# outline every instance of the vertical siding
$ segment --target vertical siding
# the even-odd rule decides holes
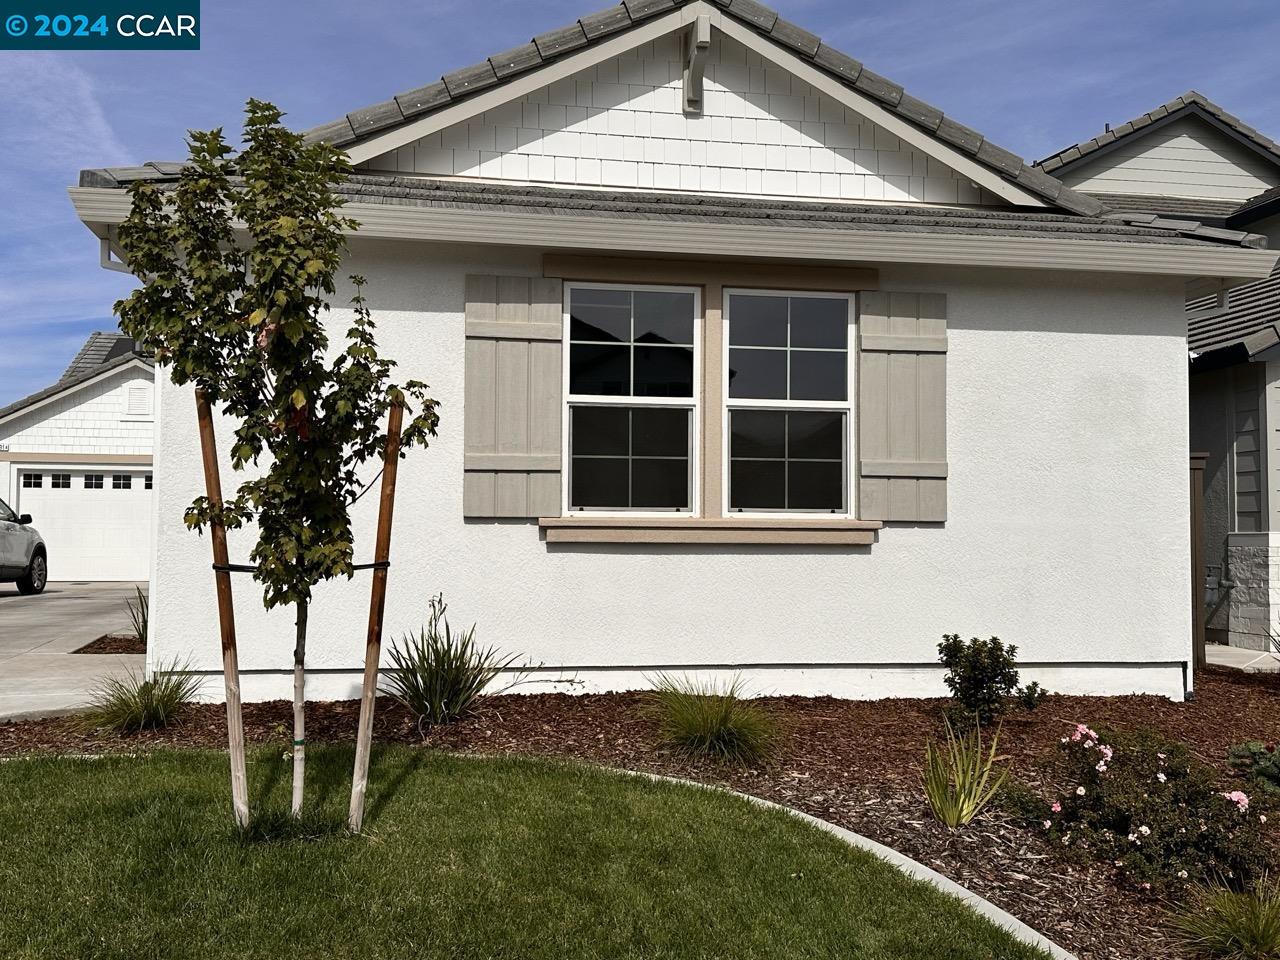
[[[1262,484],[1263,467],[1261,407],[1262,365],[1247,363],[1233,368],[1231,398],[1232,421],[1233,425],[1235,530],[1239,532],[1259,532],[1265,529],[1264,523],[1265,497]]]

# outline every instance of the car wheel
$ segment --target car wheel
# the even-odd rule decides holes
[[[47,564],[46,557],[38,552],[33,558],[27,572],[16,583],[19,593],[26,595],[38,594],[44,591],[47,581]]]

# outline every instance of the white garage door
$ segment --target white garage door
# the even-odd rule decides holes
[[[151,468],[102,466],[87,470],[22,467],[18,471],[15,509],[33,516],[33,523],[47,544],[50,581],[144,581],[149,579],[152,503]]]

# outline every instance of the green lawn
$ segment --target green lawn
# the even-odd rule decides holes
[[[307,758],[316,836],[241,838],[230,827],[226,759],[215,753],[174,752],[96,760],[31,759],[0,763],[0,955],[17,958],[201,958],[395,958],[802,958],[1041,958],[949,899],[791,817],[708,791],[610,774],[590,767],[519,759],[462,759],[404,747],[375,753],[366,837],[351,838],[323,824],[339,824],[347,806],[351,751],[316,748]],[[249,766],[255,804],[279,822],[288,800],[289,765],[278,752],[259,752]]]

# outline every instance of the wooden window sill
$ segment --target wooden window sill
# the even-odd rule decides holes
[[[643,543],[833,545],[865,546],[875,543],[876,532],[884,525],[880,522],[845,519],[788,519],[737,517],[707,519],[675,516],[670,518],[575,515],[567,517],[541,518],[539,524],[548,543]]]

